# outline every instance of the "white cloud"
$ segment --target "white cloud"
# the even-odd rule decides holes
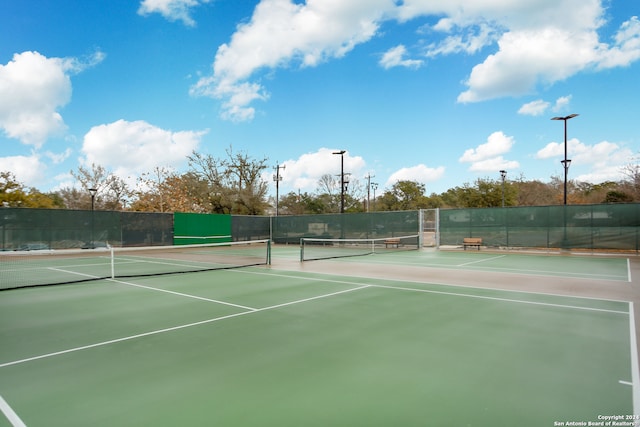
[[[388,69],[394,67],[400,66],[410,68],[418,68],[423,65],[424,61],[420,60],[405,59],[407,51],[404,45],[398,45],[384,53],[379,63],[383,68]]]
[[[444,175],[445,169],[443,166],[435,168],[430,168],[423,164],[420,164],[415,166],[407,168],[403,168],[391,174],[385,185],[385,187],[389,188],[399,181],[414,181],[425,184],[439,180]]]
[[[487,57],[482,64],[474,66],[466,83],[469,89],[459,95],[458,102],[476,102],[503,96],[523,95],[529,92],[539,83],[551,84],[557,81],[565,79],[594,64],[597,59],[598,40],[595,31],[587,31],[577,34],[561,28],[547,28],[540,30],[534,30],[510,32],[503,34],[499,42],[499,51]]]
[[[518,111],[518,114],[526,115],[537,116],[544,114],[549,107],[550,103],[543,100],[536,100],[523,105]]]
[[[546,113],[552,103],[539,99],[541,100],[536,100],[523,105],[518,111],[518,113],[524,115],[539,116]],[[566,111],[569,107],[572,96],[570,95],[568,96],[559,97],[555,102],[552,108],[551,107],[552,111],[557,112]]]
[[[626,165],[632,163],[634,155],[630,149],[608,141],[602,141],[593,145],[587,145],[574,138],[567,141],[567,156],[571,161],[570,169],[575,170],[586,171],[579,174],[572,178],[580,181],[598,183],[609,180],[619,180],[623,179],[621,170]],[[564,143],[551,142],[537,152],[535,158],[544,160],[555,158],[559,160],[564,158]]]
[[[50,159],[54,164],[58,164],[63,162],[68,158],[70,157],[72,153],[72,149],[71,148],[67,148],[61,153],[55,153],[48,151],[44,153],[46,157]]]
[[[470,166],[469,170],[473,172],[495,172],[501,170],[512,170],[521,168],[519,162],[504,159],[501,155],[496,157],[490,158],[482,160],[475,162]]]
[[[498,131],[491,134],[488,138],[486,143],[480,145],[474,149],[467,149],[459,159],[460,162],[467,163],[472,163],[468,170],[476,172],[493,172],[502,169],[507,169],[511,170],[520,168],[519,162],[507,160],[501,155],[508,153],[515,143],[514,138],[506,135],[502,131]]]
[[[211,0],[142,0],[137,13],[143,16],[153,13],[159,13],[166,19],[170,21],[182,21],[185,25],[193,27],[196,23],[191,16],[191,9],[201,4],[207,3]]]
[[[33,154],[30,156],[18,156],[0,157],[0,171],[7,171],[12,172],[18,181],[24,184],[28,187],[38,187],[44,178],[46,168],[38,155]]]
[[[253,118],[254,112],[249,105],[252,100],[264,100],[268,95],[259,83],[250,83],[246,80],[259,69],[273,69],[298,64],[303,67],[315,66],[331,58],[341,58],[358,44],[368,41],[376,34],[384,14],[393,8],[393,0],[353,0],[349,1],[325,0],[308,1],[304,4],[293,3],[288,0],[262,0],[256,7],[250,22],[239,25],[229,43],[219,46],[213,66],[213,75],[202,78],[191,90],[192,95],[201,95],[223,100],[223,116],[232,120],[245,120]],[[245,96],[236,96],[239,92]]]
[[[84,137],[82,149],[84,156],[80,161],[86,165],[97,164],[110,170],[123,179],[153,170],[158,165],[166,165],[170,167],[177,167],[186,163],[186,157],[194,151],[207,131],[186,131],[174,132],[162,129],[143,121],[128,122],[122,119],[112,123],[92,127]]]
[[[621,66],[626,66],[640,58],[640,21],[636,15],[629,20],[623,23],[614,38],[615,42],[612,48],[602,50],[603,54],[599,62],[598,67],[603,69]]]
[[[570,103],[572,96],[571,95],[558,98],[555,103],[552,109],[554,112],[558,112],[565,111],[568,107]]]
[[[491,134],[488,138],[486,143],[480,145],[474,149],[468,149],[459,160],[461,162],[476,162],[499,156],[510,151],[515,142],[513,137],[506,136],[503,132],[498,131]]]
[[[302,154],[298,159],[290,159],[279,164],[286,168],[280,171],[282,178],[280,186],[283,192],[293,191],[312,192],[318,190],[318,181],[323,175],[328,174],[339,177],[341,170],[341,156],[333,153],[341,150],[338,149],[320,148],[317,152]],[[365,162],[363,158],[359,156],[351,156],[347,150],[344,154],[344,173],[357,178],[361,177],[365,168]],[[272,171],[270,172],[266,179],[271,180]]]
[[[472,25],[466,28],[459,29],[459,33],[452,35],[446,37],[443,41],[431,43],[427,50],[426,57],[432,57],[460,53],[472,54],[476,53],[483,48],[494,43],[497,38],[497,29],[486,23],[482,22],[477,25]],[[451,20],[441,20],[433,29],[449,32],[454,31],[456,27],[452,24]]]
[[[472,68],[465,82],[467,89],[458,95],[458,101],[464,103],[482,101],[499,97],[520,96],[534,91],[538,85],[548,86],[588,69],[594,70],[627,65],[640,58],[640,21],[635,17],[624,23],[609,45],[600,41],[598,31],[606,24],[602,0],[489,0],[485,1],[449,0],[445,2],[432,0],[308,0],[304,2],[287,0],[260,0],[249,21],[238,26],[230,41],[219,46],[213,64],[213,73],[200,79],[191,89],[192,96],[207,96],[221,100],[224,119],[239,121],[251,120],[255,116],[254,101],[266,101],[269,96],[259,73],[292,66],[311,67],[331,59],[342,58],[357,45],[367,42],[375,36],[385,37],[380,28],[386,21],[395,20],[402,24],[417,17],[436,17],[440,20],[426,32],[418,32],[412,44],[426,46],[425,57],[455,54],[477,55],[490,47],[493,51]],[[405,59],[406,49],[401,45],[388,49],[380,62],[382,67],[402,66],[418,68],[423,63],[418,59]]]
[[[70,101],[72,90],[70,74],[76,74],[104,60],[105,55],[98,51],[83,61],[76,58],[48,58],[37,52],[27,51],[13,56],[12,60],[5,65],[0,66],[0,127],[8,137],[17,139],[26,144],[40,148],[50,136],[61,134],[67,129],[62,116],[58,111]]]
[[[546,159],[559,156],[564,156],[564,142],[551,142],[543,148],[536,153],[535,158],[540,159]],[[567,140],[567,152],[570,153],[576,152],[584,150],[584,146],[578,139],[573,138]]]

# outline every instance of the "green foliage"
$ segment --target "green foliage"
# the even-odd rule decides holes
[[[64,204],[61,198],[56,194],[44,194],[34,188],[26,190],[23,184],[19,182],[11,172],[0,172],[0,206],[13,207],[46,208],[63,208]]]
[[[605,197],[604,203],[628,203],[633,202],[633,197],[629,194],[619,191],[608,191]]]
[[[389,191],[384,192],[377,201],[377,210],[395,211],[400,210],[413,210],[430,207],[429,199],[424,195],[425,191],[425,185],[415,181],[402,180],[395,183]]]

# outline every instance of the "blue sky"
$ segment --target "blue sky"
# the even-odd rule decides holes
[[[258,159],[267,158],[270,169],[266,175],[275,194],[272,176],[276,163],[284,166],[280,191],[314,191],[322,174],[340,174],[340,157],[331,153],[345,149],[344,171],[364,186],[369,175],[378,185],[378,194],[401,178],[424,182],[428,195],[473,182],[479,178],[500,179],[499,169],[508,170],[507,178],[548,181],[563,174],[564,125],[551,117],[580,114],[568,122],[569,178],[595,183],[623,179],[622,167],[638,160],[640,133],[637,116],[640,109],[640,3],[634,0],[141,0],[84,1],[74,0],[7,0],[0,3],[0,171],[11,171],[25,184],[46,191],[75,185],[69,171],[96,163],[134,184],[137,177],[158,167],[186,171],[186,158],[193,150],[223,158],[228,147]]]

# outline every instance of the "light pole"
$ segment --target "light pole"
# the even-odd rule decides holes
[[[567,183],[568,171],[571,161],[570,159],[567,159],[567,122],[568,120],[578,116],[578,114],[572,114],[562,117],[554,117],[550,120],[560,120],[564,121],[564,160],[560,161],[563,165],[564,171],[564,205],[567,205]]]
[[[505,180],[507,173],[507,171],[505,170],[500,170],[499,173],[500,171],[502,182],[502,206],[504,209],[505,205]]]
[[[344,154],[347,150],[339,150],[341,151],[333,152],[334,155],[341,155],[341,204],[340,213],[344,213],[345,191],[344,170]]]
[[[278,216],[279,210],[279,182],[282,181],[282,177],[280,174],[280,169],[285,169],[287,165],[280,166],[278,163],[275,169],[276,173],[273,177],[273,179],[276,183],[276,216]]]
[[[89,245],[91,249],[95,248],[94,235],[94,213],[95,197],[98,190],[95,188],[91,188],[87,190],[90,192],[91,198],[91,241]]]

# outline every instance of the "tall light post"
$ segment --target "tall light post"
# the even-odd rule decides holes
[[[340,213],[344,213],[345,191],[344,170],[344,154],[347,150],[339,150],[341,151],[333,152],[334,155],[340,155],[341,157],[341,206]]]
[[[89,188],[88,191],[90,192],[91,198],[91,241],[89,245],[91,249],[95,248],[94,235],[94,215],[95,197],[97,193],[98,190],[95,188]]]
[[[567,159],[567,122],[568,120],[578,116],[578,114],[572,114],[562,117],[554,117],[550,120],[560,120],[564,121],[564,160],[560,161],[563,165],[564,171],[564,205],[567,205],[567,183],[568,171],[571,161],[570,159]]]
[[[285,169],[286,165],[281,166],[277,164],[275,169],[276,173],[273,177],[273,179],[276,183],[276,216],[278,216],[279,210],[279,182],[282,181],[282,177],[280,174],[280,169]]]
[[[505,181],[507,173],[507,171],[505,170],[500,170],[501,177],[502,183],[502,206],[504,209],[505,205]]]

